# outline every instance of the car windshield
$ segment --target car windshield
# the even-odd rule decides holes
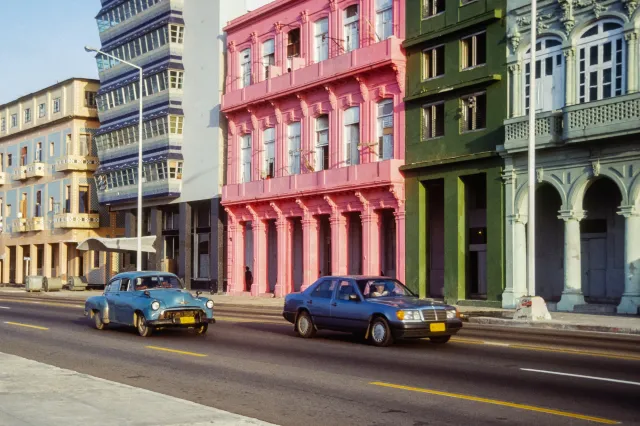
[[[158,276],[151,276],[141,277],[135,278],[134,282],[136,291],[158,289],[182,289],[182,286],[180,282],[177,277],[165,275]]]
[[[366,299],[372,298],[405,296],[416,297],[416,295],[398,281],[391,279],[380,278],[382,279],[362,279],[356,281],[360,290]]]

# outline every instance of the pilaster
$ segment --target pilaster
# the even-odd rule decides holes
[[[192,216],[192,208],[190,204],[185,202],[186,203],[180,203],[179,208],[180,221],[179,224],[179,248],[178,271],[178,275],[183,279],[185,287],[190,290],[191,286],[192,270]]]
[[[30,248],[30,258],[28,275],[31,276],[36,276],[38,275],[37,270],[38,258],[38,254],[37,245],[31,243]]]
[[[575,49],[572,47],[568,47],[563,50],[565,58],[565,97],[567,106],[573,105],[577,102],[576,97],[576,90],[575,86],[576,76],[576,66]]]
[[[318,279],[318,274],[319,270],[318,263],[318,237],[319,227],[317,218],[312,215],[304,203],[299,199],[295,201],[303,211],[302,223],[303,237],[303,282],[301,288],[302,292]]]
[[[347,224],[347,220],[333,200],[328,196],[325,195],[325,201],[330,205],[332,212],[330,217],[331,235],[332,265],[332,275],[343,275],[347,273],[347,251],[348,245]]]
[[[280,213],[276,222],[277,234],[278,259],[277,280],[274,292],[276,297],[284,297],[291,289],[290,277],[291,263],[292,258],[291,254],[292,228],[291,223],[285,216]]]
[[[58,245],[58,260],[59,264],[58,269],[59,273],[58,276],[65,280],[68,278],[68,252],[66,243],[60,242]]]
[[[52,245],[48,243],[44,243],[43,257],[43,276],[48,277],[52,277],[52,266],[51,262],[52,254]]]
[[[405,218],[406,216],[404,206],[400,206],[394,213],[396,224],[396,276],[398,280],[404,283],[405,281]]]
[[[584,217],[584,211],[560,211],[559,219],[564,220],[565,228],[564,257],[564,288],[561,299],[558,303],[557,308],[561,311],[572,311],[576,305],[585,304],[584,296],[582,292],[581,273],[581,247],[580,222]]]
[[[450,175],[445,178],[445,188],[444,211],[445,217],[444,224],[445,228],[448,232],[445,235],[445,301],[448,303],[457,303],[457,301],[465,298],[466,292],[466,254],[467,250],[466,225],[465,184],[460,177],[456,175]]]
[[[24,263],[25,265],[24,256],[24,251],[22,245],[16,245],[15,248],[16,253],[15,257],[16,261],[15,268],[15,284],[24,284]]]
[[[251,295],[256,296],[267,293],[267,227],[263,221],[255,215],[252,222],[253,236],[253,253],[254,259],[253,284],[251,287]]]
[[[5,246],[5,256],[2,262],[2,283],[8,284],[10,280],[10,272],[11,264],[10,266],[11,252],[15,251],[15,247]]]
[[[511,73],[512,85],[512,104],[511,117],[517,117],[523,115],[522,106],[523,103],[522,98],[524,92],[522,90],[522,83],[521,66],[518,62],[514,64],[510,64],[508,68]]]
[[[624,275],[624,291],[620,303],[616,311],[621,314],[629,314],[638,315],[640,307],[640,238],[640,212],[633,206],[622,206],[620,210],[619,214],[625,217],[625,249],[624,256],[625,260]]]
[[[634,93],[639,90],[638,83],[639,74],[638,65],[638,32],[634,31],[625,33],[624,37],[627,43],[627,47],[626,51],[628,56],[627,59],[627,69],[626,73],[627,79],[627,93]]]

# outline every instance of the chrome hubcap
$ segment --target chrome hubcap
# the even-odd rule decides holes
[[[146,329],[146,325],[144,323],[145,320],[142,318],[140,318],[138,322],[138,328],[141,333],[145,333],[144,332]]]
[[[372,334],[373,338],[376,342],[382,342],[384,339],[386,334],[386,330],[383,324],[379,323],[376,323],[373,328]]]
[[[302,316],[299,320],[299,332],[304,335],[308,333],[310,326],[309,320],[306,316]]]

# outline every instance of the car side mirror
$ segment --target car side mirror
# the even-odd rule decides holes
[[[360,301],[360,299],[357,294],[350,294],[349,297],[349,301],[353,301],[358,302]]]
[[[202,293],[201,291],[196,291],[196,298],[199,298]]]

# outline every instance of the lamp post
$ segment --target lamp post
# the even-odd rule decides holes
[[[132,67],[139,71],[139,91],[138,95],[139,103],[139,117],[138,156],[138,185],[137,208],[137,257],[136,259],[137,271],[142,271],[142,175],[143,151],[142,147],[143,133],[143,68],[97,49],[89,46],[85,46],[85,51],[90,52],[94,52],[116,60]]]
[[[537,15],[537,0],[531,0],[531,17],[530,72],[529,95],[529,129],[528,152],[529,159],[528,164],[528,233],[527,237],[528,245],[528,271],[527,290],[528,296],[535,296],[535,177],[536,158],[535,143],[535,137],[536,129],[535,125],[536,115],[536,80],[537,76],[536,73]]]

